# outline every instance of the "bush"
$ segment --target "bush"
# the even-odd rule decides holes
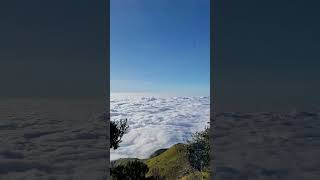
[[[111,174],[112,180],[164,180],[164,178],[159,175],[161,174],[157,171],[154,171],[155,174],[152,174],[152,176],[146,177],[146,175],[149,170],[148,166],[144,163],[138,160],[133,160],[135,161],[130,161],[125,164],[119,165],[111,169]]]
[[[110,116],[109,113],[105,112],[107,113],[103,113],[101,117],[106,122],[110,121],[110,139],[110,148],[117,149],[122,141],[123,140],[121,140],[123,136],[127,131],[129,127],[127,124],[127,119],[122,120],[118,121],[111,121],[110,120]]]
[[[142,162],[135,160],[136,161],[131,161],[124,165],[115,166],[117,167],[111,169],[111,175],[113,179],[114,180],[145,180],[146,178],[145,179],[146,174],[148,171],[149,170],[147,165]]]
[[[209,168],[210,158],[209,153],[210,155],[210,148],[209,135],[210,131],[209,127],[206,127],[204,131],[193,134],[193,136],[192,140],[188,142],[187,149],[188,159],[192,167],[197,170],[200,171],[206,170],[206,168]]]
[[[123,120],[117,121],[110,121],[110,148],[117,149],[122,141],[123,140],[121,140],[123,136],[127,131],[128,127],[127,123],[127,119]]]

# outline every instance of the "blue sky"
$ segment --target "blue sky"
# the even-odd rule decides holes
[[[111,76],[111,93],[135,93],[140,92],[181,95],[209,95],[210,83],[210,39],[210,13],[209,0],[111,0],[110,46]]]

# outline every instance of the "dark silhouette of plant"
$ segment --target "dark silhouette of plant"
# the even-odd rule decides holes
[[[103,113],[102,118],[102,119],[106,121],[106,122],[110,121],[110,140],[110,148],[117,149],[122,141],[123,140],[121,140],[123,136],[127,131],[127,130],[129,127],[127,124],[127,119],[116,121],[111,121],[110,120],[110,116],[109,113]]]
[[[112,180],[126,180],[127,177],[128,179],[128,174],[127,176],[125,166],[121,165],[117,166],[113,168],[111,168],[111,176]]]
[[[209,157],[210,151],[210,144],[209,140],[210,132],[210,128],[208,127],[206,127],[204,131],[198,132],[196,132],[193,136],[192,140],[188,142],[187,149],[188,159],[192,167],[200,171],[204,170],[209,167],[210,159],[210,155]]]
[[[132,161],[128,163],[126,167],[127,167],[126,169],[128,174],[134,179],[132,180],[144,179],[146,174],[148,171],[149,170],[147,165],[139,161]]]
[[[131,161],[124,165],[119,165],[114,168],[111,169],[111,175],[113,180],[145,180],[146,178],[146,174],[148,171],[149,170],[147,165],[140,161],[136,160],[135,161]]]
[[[125,133],[126,133],[129,126],[127,124],[127,119],[123,119],[125,120],[115,121],[110,121],[110,148],[116,149],[118,148],[120,143],[122,142],[122,138]]]

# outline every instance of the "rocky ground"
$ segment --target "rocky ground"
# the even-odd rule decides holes
[[[305,112],[299,113],[284,114],[276,113],[223,113],[217,114],[212,123],[213,127],[212,133],[213,151],[212,149],[213,158],[212,165],[214,168],[215,180],[320,180],[320,113],[316,112],[309,113]]]
[[[62,180],[80,179],[89,180],[99,180],[106,179],[107,171],[107,166],[109,161],[108,157],[106,137],[107,131],[105,122],[98,118],[103,106],[97,101],[90,99],[74,99],[70,100],[48,99],[5,99],[0,101],[0,180],[51,180],[55,179]]]

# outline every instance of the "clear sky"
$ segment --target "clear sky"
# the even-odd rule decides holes
[[[111,93],[121,92],[130,93],[144,92],[164,94],[187,95],[209,95],[210,87],[210,38],[210,11],[209,0],[120,0],[111,0],[110,44],[111,78]]]

